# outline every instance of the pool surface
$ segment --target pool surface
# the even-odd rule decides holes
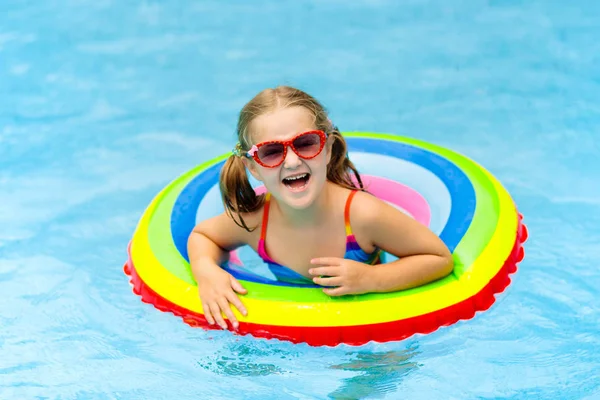
[[[71,0],[3,1],[0,7],[0,399],[250,399],[379,398],[437,399],[504,398],[591,399],[600,398],[600,268],[600,3],[589,1],[357,1],[251,2]],[[200,162],[232,149],[237,112],[258,90],[286,83],[310,92],[327,106],[340,130],[394,133],[449,147],[479,162],[499,179],[515,199],[529,230],[525,259],[492,308],[470,320],[398,342],[320,348],[191,328],[172,315],[157,311],[134,295],[122,270],[128,242],[144,209],[162,187]]]

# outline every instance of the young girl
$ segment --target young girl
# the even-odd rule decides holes
[[[401,290],[421,285],[448,275],[453,269],[452,257],[444,243],[428,228],[365,191],[358,172],[348,158],[345,140],[329,119],[322,105],[308,94],[290,87],[263,90],[241,110],[237,127],[238,144],[221,171],[220,188],[226,212],[198,224],[189,236],[188,249],[192,272],[197,282],[204,314],[209,324],[227,328],[223,313],[237,330],[238,324],[230,304],[247,316],[247,311],[237,294],[247,294],[246,290],[233,276],[218,266],[227,260],[228,252],[242,245],[252,246],[280,280],[313,283],[327,287],[322,290],[330,296]],[[256,195],[249,182],[246,170],[264,184],[268,194]],[[381,264],[380,254],[383,250],[397,256],[399,260]]]

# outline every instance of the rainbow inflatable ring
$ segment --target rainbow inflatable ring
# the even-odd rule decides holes
[[[359,170],[370,192],[404,211],[436,232],[453,253],[455,264],[454,272],[443,279],[414,289],[390,293],[330,298],[317,286],[290,284],[278,281],[256,262],[241,262],[237,254],[233,254],[229,263],[223,267],[239,279],[249,292],[242,298],[250,313],[245,318],[235,311],[240,324],[237,333],[304,343],[315,346],[345,344],[360,345],[370,341],[384,342],[404,339],[417,333],[429,333],[443,326],[474,317],[476,312],[488,309],[495,302],[495,294],[502,292],[510,282],[509,276],[524,257],[523,244],[527,237],[527,230],[509,194],[491,174],[470,159],[442,147],[395,135],[355,132],[346,134],[350,157]],[[133,291],[161,311],[170,311],[192,326],[211,329],[203,315],[196,284],[191,275],[186,249],[188,236],[197,222],[223,211],[218,188],[218,176],[227,154],[204,163],[173,181],[156,196],[141,217],[129,246],[129,258],[124,268],[133,286]],[[249,253],[258,260],[253,251],[246,247]]]

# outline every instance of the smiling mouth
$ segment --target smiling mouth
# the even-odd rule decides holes
[[[298,175],[294,176],[285,178],[281,181],[284,185],[293,191],[298,191],[304,189],[307,185],[310,178],[310,174],[308,173]]]

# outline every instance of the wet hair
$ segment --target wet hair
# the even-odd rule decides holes
[[[347,156],[347,143],[336,126],[329,119],[326,109],[314,98],[301,90],[286,86],[280,86],[273,89],[266,89],[259,93],[244,106],[240,112],[237,127],[237,133],[240,153],[245,154],[251,148],[250,127],[252,121],[261,115],[278,109],[297,106],[303,107],[315,117],[315,128],[324,132],[335,139],[331,151],[331,158],[327,171],[327,179],[345,188],[364,191],[364,187],[359,173]],[[226,161],[220,175],[220,188],[222,199],[226,212],[234,221],[237,225],[249,231],[254,230],[247,226],[241,214],[255,212],[264,205],[264,195],[257,196],[248,179],[246,168],[240,156],[232,154]],[[356,178],[354,183],[351,173]]]

